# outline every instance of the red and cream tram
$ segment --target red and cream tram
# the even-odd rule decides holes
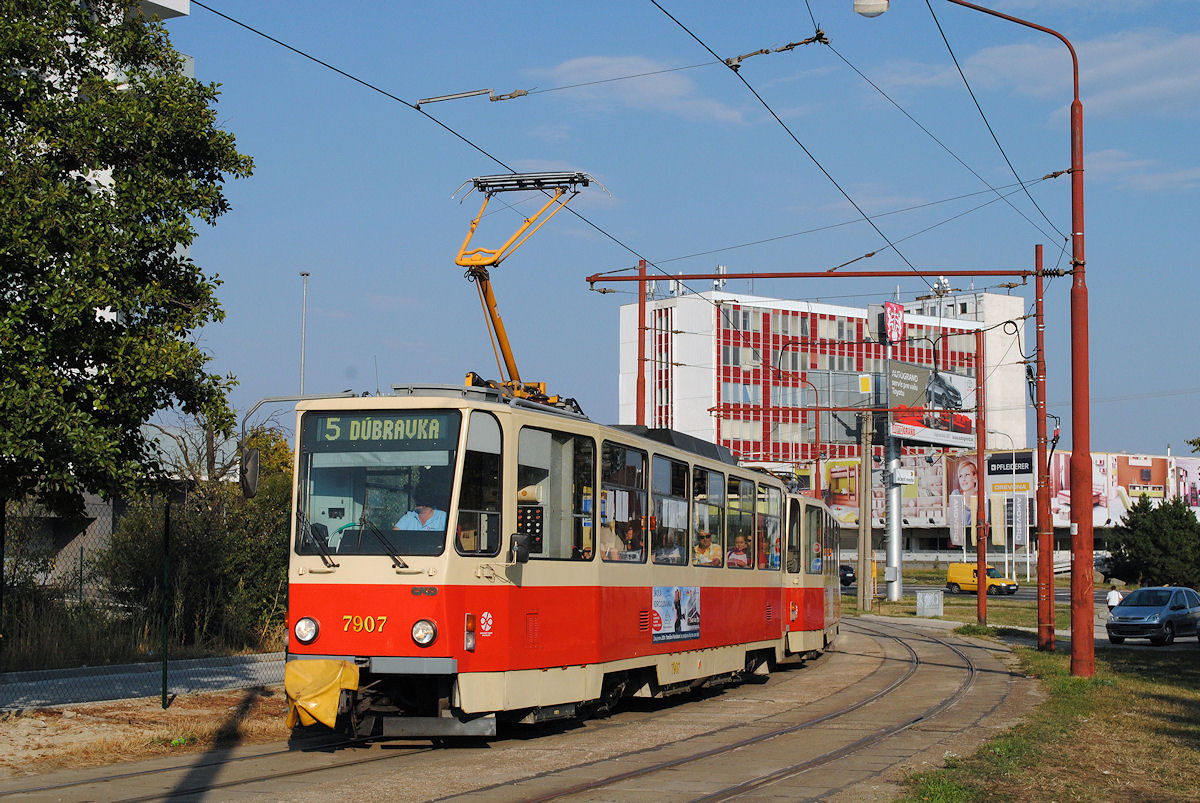
[[[495,734],[498,720],[534,722],[607,708],[624,696],[656,696],[737,679],[828,647],[839,631],[838,523],[821,502],[788,493],[785,483],[771,474],[738,466],[726,450],[673,431],[597,425],[583,416],[484,387],[397,387],[393,396],[307,400],[298,404],[295,512],[289,570],[289,642],[286,681],[291,723],[344,725],[358,735],[431,736]]]

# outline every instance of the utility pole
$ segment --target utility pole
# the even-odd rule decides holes
[[[859,523],[857,583],[858,608],[860,612],[868,612],[872,609],[873,597],[870,570],[873,563],[872,557],[872,509],[872,441],[874,422],[873,413],[868,410],[859,413],[861,446],[860,450],[859,511]]]
[[[1035,376],[1037,447],[1036,487],[1037,491],[1038,595],[1038,650],[1055,651],[1053,560],[1054,556],[1053,525],[1049,494],[1049,462],[1046,411],[1046,369],[1044,355],[1044,336],[1045,330],[1044,311],[1043,246],[1039,243],[1035,248],[1036,371]]]

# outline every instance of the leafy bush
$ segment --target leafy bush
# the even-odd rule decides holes
[[[167,568],[164,573],[163,534],[166,503],[161,497],[139,499],[131,505],[97,564],[114,601],[147,618],[165,615],[172,640],[178,645],[223,645],[231,650],[277,648],[285,615],[291,485],[290,450],[277,432],[259,436],[268,440],[277,459],[264,461],[258,496],[246,501],[234,483],[218,481],[193,482],[182,500],[171,503]]]

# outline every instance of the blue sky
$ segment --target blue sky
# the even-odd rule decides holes
[[[191,15],[167,23],[177,49],[194,57],[197,78],[222,84],[217,118],[256,162],[255,176],[227,186],[232,211],[201,233],[191,253],[204,270],[221,275],[226,320],[199,334],[216,370],[238,375],[234,404],[243,411],[261,397],[299,391],[302,270],[308,272],[306,392],[373,391],[409,382],[460,383],[467,370],[498,376],[475,291],[452,261],[479,201],[451,199],[456,188],[473,176],[506,172],[481,149],[517,171],[580,170],[594,175],[609,191],[588,187],[570,206],[588,220],[560,214],[492,274],[522,376],[577,399],[593,420],[617,420],[617,314],[633,285],[605,295],[588,291],[584,275],[636,265],[638,253],[670,272],[822,270],[875,251],[859,268],[1031,268],[1035,243],[1045,244],[1047,266],[1069,266],[1063,239],[1070,230],[1070,179],[1035,180],[1069,166],[1070,61],[1057,39],[938,0],[931,6],[997,138],[1032,198],[1013,192],[1016,180],[970,98],[924,0],[893,0],[890,12],[873,20],[856,16],[849,0],[811,0],[811,12],[830,42],[744,59],[739,72],[771,110],[696,40],[725,59],[813,36],[809,7],[795,2],[730,3],[659,1],[694,37],[650,2],[403,3],[204,0],[207,5],[407,101],[482,88],[530,94],[498,103],[479,96],[421,107],[461,139],[422,114],[192,4]],[[1191,268],[1200,250],[1200,69],[1200,1],[1012,0],[993,7],[1061,31],[1078,50],[1084,115],[1087,275],[1090,298],[1093,451],[1184,452],[1186,439],[1200,435]],[[916,277],[904,280],[756,281],[754,293],[862,305],[929,292]],[[1050,409],[1063,417],[1063,448],[1070,445],[1069,279],[1056,279],[1047,288],[1047,354]],[[479,230],[478,244],[499,244],[532,206],[502,195]],[[898,246],[902,258],[863,220],[846,195]],[[729,282],[726,291],[748,292],[748,282]]]

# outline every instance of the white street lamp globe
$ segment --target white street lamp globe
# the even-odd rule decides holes
[[[889,0],[854,0],[853,6],[856,13],[866,17],[875,17],[880,15],[887,11],[889,7]]]

